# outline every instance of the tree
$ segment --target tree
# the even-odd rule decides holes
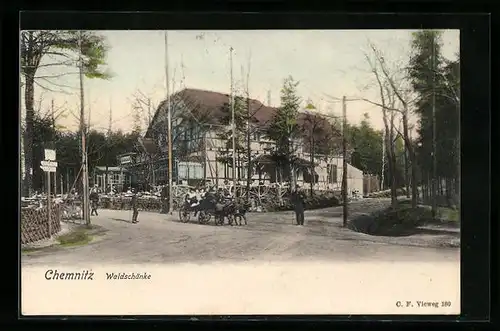
[[[316,108],[312,102],[313,101],[308,101],[304,112],[301,117],[300,130],[305,138],[303,149],[309,153],[309,166],[307,170],[309,172],[310,194],[312,197],[314,185],[317,181],[315,170],[316,160],[318,156],[328,159],[328,157],[333,148],[338,141],[337,130],[328,122],[326,118],[314,112]]]
[[[353,152],[351,158],[351,162],[353,166],[361,170],[365,173],[372,174],[381,175],[382,168],[383,136],[382,132],[376,130],[372,127],[367,113],[366,115],[359,125],[347,125],[346,135],[347,133],[348,143],[352,146]]]
[[[281,91],[281,106],[276,110],[271,123],[267,129],[266,135],[272,140],[276,142],[276,146],[273,152],[279,170],[284,173],[284,178],[289,179],[292,187],[295,187],[295,161],[294,152],[295,150],[294,141],[298,136],[300,129],[297,120],[300,107],[300,97],[297,96],[297,87],[299,83],[294,80],[292,76],[288,76],[284,81]]]
[[[109,79],[110,74],[102,70],[105,60],[108,48],[103,37],[90,32],[83,32],[80,45],[79,31],[22,31],[20,35],[20,48],[21,74],[24,79],[24,95],[26,111],[25,120],[25,134],[23,138],[25,163],[25,194],[29,194],[32,188],[33,151],[32,147],[34,142],[34,96],[35,84],[43,89],[52,90],[46,84],[57,85],[54,81],[65,75],[75,74],[67,69],[77,66],[77,57],[81,49],[84,71],[87,78]],[[53,74],[41,75],[36,75],[41,68],[50,70]],[[58,69],[63,71],[56,73]]]
[[[394,124],[395,116],[395,106],[396,100],[389,84],[389,82],[385,79],[384,74],[379,72],[383,63],[381,55],[373,45],[371,48],[374,54],[375,60],[367,54],[365,54],[366,60],[376,80],[378,90],[379,90],[380,103],[376,103],[382,108],[382,116],[386,133],[385,138],[386,151],[388,163],[388,168],[390,176],[391,200],[391,204],[394,208],[397,204],[397,194],[396,171],[396,162],[394,140],[394,132],[395,128]]]
[[[389,68],[389,65],[380,50],[376,48],[374,44],[370,43],[369,44],[374,60],[373,60],[366,54],[366,58],[376,78],[382,101],[382,105],[365,99],[365,101],[381,106],[385,124],[387,111],[390,111],[390,132],[388,126],[384,124],[388,133],[386,139],[390,149],[388,156],[389,165],[389,169],[392,174],[391,183],[391,196],[396,194],[396,188],[397,184],[395,179],[397,167],[394,146],[394,130],[399,131],[394,122],[396,113],[401,116],[403,131],[397,133],[403,138],[405,148],[410,160],[412,169],[412,196],[412,207],[416,209],[417,203],[418,191],[416,178],[417,170],[417,165],[413,143],[410,138],[409,121],[410,110],[413,106],[416,99],[412,93],[406,72],[396,69],[402,65],[396,64],[393,68]],[[384,99],[389,100],[389,107],[386,103]],[[394,196],[393,202],[397,199]],[[385,98],[383,96],[385,92]]]
[[[424,178],[424,183],[427,188],[431,185],[431,189],[427,197],[431,199],[434,214],[436,212],[436,203],[438,195],[443,195],[442,189],[445,185],[447,202],[451,205],[451,196],[457,194],[459,178],[459,124],[460,92],[459,61],[449,61],[441,56],[441,31],[425,30],[412,33],[412,54],[408,68],[408,72],[413,89],[418,97],[416,104],[415,111],[420,117],[418,134],[420,146],[418,155]],[[440,132],[435,136],[433,132]]]

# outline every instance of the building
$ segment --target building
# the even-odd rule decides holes
[[[118,192],[122,192],[125,188],[126,189],[131,185],[132,181],[131,175],[129,171],[126,167],[120,167],[112,166],[108,167],[102,166],[96,166],[93,171],[91,184],[92,186],[97,185],[98,188],[106,192],[108,189],[115,190]]]
[[[172,131],[173,137],[173,183],[185,183],[191,185],[208,182],[218,185],[233,181],[232,149],[231,139],[221,136],[230,131],[229,95],[217,92],[193,89],[185,89],[171,96]],[[293,174],[297,184],[303,187],[312,187],[316,190],[340,190],[342,178],[342,157],[338,152],[328,156],[323,151],[328,146],[335,143],[340,146],[340,134],[335,131],[327,119],[313,112],[307,110],[300,113],[297,122],[302,129],[299,137],[293,141],[294,154],[296,161]],[[274,116],[275,108],[263,105],[260,101],[250,99],[251,121],[247,124],[251,131],[250,154],[252,184],[284,182],[290,179],[271,152],[277,144],[267,138],[264,134]],[[141,180],[156,184],[163,184],[167,182],[168,176],[166,105],[165,101],[160,104],[144,137],[140,142],[143,147],[143,153],[135,155],[134,161],[126,167],[134,173],[142,173]],[[248,164],[247,152],[236,150],[236,177],[240,183],[246,183]],[[363,191],[363,173],[359,170],[348,164],[348,192],[355,190]],[[247,142],[239,142],[245,146]]]

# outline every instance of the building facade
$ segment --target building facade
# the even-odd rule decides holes
[[[230,96],[222,93],[191,89],[185,89],[171,96],[173,167],[173,183],[194,185],[208,182],[218,186],[233,181],[232,147],[226,138],[221,138],[221,132],[228,132],[229,127],[227,121]],[[248,126],[252,126],[250,143],[251,157],[251,185],[268,184],[286,181],[280,167],[275,164],[271,155],[276,143],[266,138],[264,134],[266,127],[272,119],[275,109],[264,105],[256,100],[250,100],[250,106],[254,115]],[[312,159],[307,142],[317,130],[311,127],[311,136],[299,137],[293,142],[294,156],[303,163],[294,173],[295,182],[301,187],[308,188],[312,186],[314,190],[340,190],[342,179],[342,157],[336,153],[332,157],[316,152]],[[166,184],[168,177],[168,145],[166,125],[166,103],[162,102],[159,106],[145,135],[142,155],[137,155],[133,164],[128,166],[133,172],[147,174],[142,177],[152,184]],[[235,179],[245,186],[247,179],[248,162],[246,152],[237,151],[235,155]],[[363,172],[348,164],[347,171],[349,194],[354,190],[363,191]],[[311,117],[325,128],[331,127],[325,119],[316,114],[301,113],[298,120],[305,124]],[[328,137],[316,137],[318,145],[328,140]],[[333,140],[339,137],[327,132]]]
[[[131,185],[132,181],[131,175],[127,168],[123,167],[114,167],[96,166],[93,171],[91,179],[91,186],[97,186],[101,191],[106,192],[110,190],[114,190],[120,192],[127,189]]]

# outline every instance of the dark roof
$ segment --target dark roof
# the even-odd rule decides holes
[[[171,96],[173,100],[179,99],[184,101],[192,108],[196,108],[196,111],[202,116],[207,116],[207,123],[215,124],[219,124],[221,119],[225,115],[224,110],[224,106],[230,104],[230,95],[218,92],[196,89],[184,89]],[[275,111],[275,108],[264,105],[262,102],[254,99],[250,99],[250,107],[253,118],[257,123],[264,124],[272,118]],[[160,107],[164,104],[163,102]]]
[[[193,116],[199,120],[203,117],[203,122],[207,124],[220,124],[223,118],[227,115],[224,110],[224,106],[230,103],[230,95],[218,92],[197,89],[187,88],[176,93],[171,96],[172,100],[181,100],[186,103],[192,111]],[[264,127],[271,121],[277,108],[267,106],[255,99],[250,99],[250,107],[255,124]],[[321,115],[308,112],[310,113],[300,113],[298,117],[298,123],[302,128],[307,128],[314,124],[317,128],[321,126],[327,135],[332,137],[338,135],[331,130],[331,126],[327,119]],[[166,99],[160,103],[155,114],[155,119],[159,112],[164,110]]]

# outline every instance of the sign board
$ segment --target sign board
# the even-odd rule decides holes
[[[44,149],[44,152],[45,160],[50,161],[55,161],[56,159],[56,151],[52,149]]]
[[[130,155],[126,155],[128,156],[124,156],[120,158],[120,164],[125,165],[123,164],[128,164],[132,163],[132,159]]]
[[[52,167],[40,166],[41,169],[45,172],[56,172],[57,168],[56,167]]]
[[[41,166],[48,167],[53,167],[57,168],[58,164],[58,162],[51,161],[45,160],[43,161],[41,161]]]
[[[48,172],[56,172],[57,167],[58,163],[53,161],[43,160],[45,161],[41,161],[41,165],[40,167],[43,171]]]

